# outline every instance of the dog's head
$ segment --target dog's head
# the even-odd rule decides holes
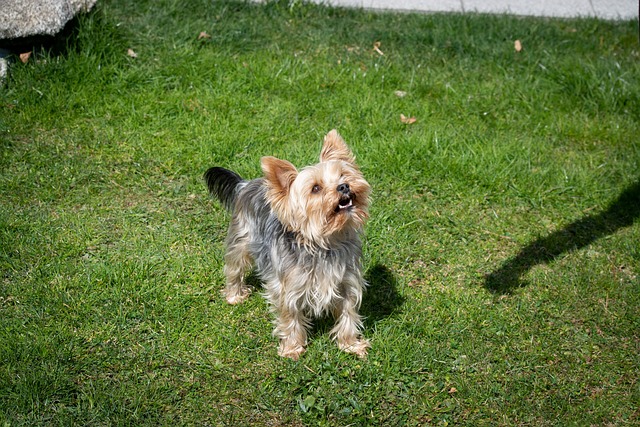
[[[333,129],[325,136],[319,163],[298,171],[290,162],[272,157],[263,157],[261,163],[267,186],[267,199],[278,218],[289,230],[300,234],[305,241],[327,248],[335,241],[343,239],[362,227],[368,215],[370,187],[357,166],[353,155],[337,131]]]

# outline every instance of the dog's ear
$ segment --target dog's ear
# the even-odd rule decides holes
[[[261,158],[261,165],[269,190],[270,195],[276,197],[285,197],[288,195],[291,185],[299,173],[298,172],[294,165],[287,161],[268,156]]]
[[[323,145],[320,156],[320,161],[323,162],[334,160],[344,161],[351,164],[355,164],[355,158],[343,139],[335,129],[333,129],[325,136]]]

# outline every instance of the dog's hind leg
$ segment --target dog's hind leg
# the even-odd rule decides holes
[[[224,273],[226,278],[226,284],[225,288],[222,292],[225,297],[227,302],[234,305],[242,302],[251,294],[251,288],[246,285],[245,280],[245,274],[252,264],[252,259],[248,250],[248,240],[247,236],[239,233],[239,228],[234,220],[230,227],[227,242],[227,247],[225,257]]]

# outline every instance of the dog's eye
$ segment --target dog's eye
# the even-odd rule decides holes
[[[317,184],[313,186],[311,190],[314,194],[319,192],[321,189],[321,187]]]

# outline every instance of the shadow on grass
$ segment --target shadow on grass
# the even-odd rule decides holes
[[[364,295],[360,311],[364,318],[365,329],[370,329],[375,323],[388,317],[398,310],[404,302],[404,298],[397,292],[397,281],[391,270],[387,267],[381,264],[375,264],[368,269],[365,273],[365,279],[369,285]]]
[[[508,294],[514,289],[528,285],[521,278],[534,266],[552,261],[564,253],[582,248],[604,236],[612,234],[621,228],[629,226],[640,216],[640,180],[624,190],[616,200],[605,211],[584,217],[549,235],[536,240],[525,247],[514,257],[508,260],[498,269],[485,276],[484,286],[493,293]]]

